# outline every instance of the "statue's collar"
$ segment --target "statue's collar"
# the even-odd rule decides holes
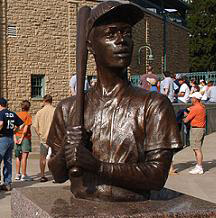
[[[92,91],[95,93],[98,98],[104,101],[108,100],[106,99],[116,98],[120,98],[126,93],[128,88],[130,85],[129,81],[123,81],[118,83],[114,86],[114,87],[110,89],[106,89],[105,87],[101,86],[98,84],[96,84]]]

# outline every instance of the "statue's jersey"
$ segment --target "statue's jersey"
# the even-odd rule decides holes
[[[106,92],[105,90],[101,90],[96,86],[87,93],[85,97],[85,114],[84,125],[87,131],[91,132],[92,152],[95,157],[104,162],[109,163],[128,164],[137,164],[133,171],[133,175],[142,177],[141,181],[144,177],[139,172],[145,169],[140,166],[145,163],[147,158],[146,155],[159,150],[165,150],[180,149],[182,146],[179,131],[177,127],[175,115],[173,108],[168,98],[160,94],[153,92],[147,92],[142,89],[133,87],[126,82],[116,86],[111,92]],[[62,143],[65,133],[65,129],[67,125],[74,125],[76,119],[75,104],[75,98],[71,97],[62,101],[58,106],[56,110],[48,139],[47,144],[52,147],[54,159]],[[86,191],[93,195],[100,195],[100,193],[120,196],[129,195],[129,192],[133,193],[133,188],[125,190],[119,183],[117,186],[110,185],[107,179],[94,175],[90,176],[89,174],[84,172],[83,178],[87,177],[91,177],[91,182],[84,185],[85,189],[76,190],[76,184],[72,182],[72,190],[75,194],[82,196],[82,192]],[[149,190],[146,185],[141,192],[144,197]],[[131,173],[128,170],[128,177]],[[144,174],[148,175],[148,170]],[[65,179],[68,179],[67,174]]]

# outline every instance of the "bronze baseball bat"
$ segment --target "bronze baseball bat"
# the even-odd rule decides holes
[[[88,56],[86,32],[87,32],[87,21],[90,15],[91,9],[90,7],[86,6],[85,6],[81,8],[80,9],[77,16],[77,27],[76,48],[76,63],[77,83],[76,104],[76,117],[77,117],[76,121],[76,125],[79,126],[84,126],[84,97],[85,99],[84,90],[85,81],[87,62]],[[70,171],[71,176],[76,177],[81,176],[81,171],[78,167],[73,167]]]

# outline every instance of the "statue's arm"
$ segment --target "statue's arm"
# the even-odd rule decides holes
[[[173,152],[171,149],[158,149],[146,152],[146,160],[142,163],[127,164],[125,163],[121,164],[109,163],[101,162],[99,173],[100,176],[108,178],[112,185],[118,186],[139,191],[146,190],[160,190],[164,185],[168,176],[170,165],[172,160]]]
[[[104,178],[107,183],[112,185],[117,186],[136,191],[153,190],[157,190],[161,189],[166,181],[172,159],[173,153],[173,149],[157,149],[150,151],[145,151],[145,158],[142,162],[132,163],[110,163],[101,161],[94,157],[92,153],[87,149],[83,146],[77,146],[76,151],[67,153],[71,153],[71,158],[68,158],[68,160],[72,160],[72,156],[76,156],[76,161],[71,161],[71,167],[75,165],[80,168],[87,172],[90,172]],[[75,146],[64,147],[68,151],[75,148]]]
[[[52,149],[52,154],[50,159],[48,163],[48,166],[52,174],[55,181],[60,183],[65,182],[68,178],[68,171],[66,165],[65,157],[64,152],[64,146],[63,146],[65,134],[65,120],[63,112],[63,108],[62,104],[59,104],[56,109],[54,115],[52,123],[50,129],[47,141],[47,145],[51,147]]]

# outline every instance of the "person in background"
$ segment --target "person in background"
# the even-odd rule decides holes
[[[175,99],[177,103],[177,99],[180,87],[181,86],[178,79],[180,78],[180,74],[173,74],[174,87],[175,93]]]
[[[200,92],[202,96],[202,99],[200,100],[205,101],[207,100],[207,94],[208,86],[207,86],[205,81],[203,80],[199,80],[201,81],[200,84],[201,84],[200,88]]]
[[[190,91],[190,95],[191,95],[196,92],[199,92],[200,90],[200,88],[195,79],[192,79],[190,82],[191,90]]]
[[[17,126],[18,127],[22,128],[23,124],[23,121],[13,112],[7,109],[7,100],[3,98],[0,98],[0,166],[3,159],[4,163],[3,172],[3,181],[4,183],[0,186],[0,190],[6,191],[10,191],[12,188],[12,153],[14,145],[13,134],[14,136],[14,130]]]
[[[205,80],[203,79],[201,79],[199,85],[200,89],[202,89],[206,84]]]
[[[181,103],[185,103],[185,104],[189,102],[190,98],[189,96],[190,94],[190,90],[188,86],[185,81],[186,81],[186,77],[183,76],[179,78],[180,88],[178,95],[178,102]]]
[[[77,75],[74,73],[71,78],[69,83],[71,90],[71,94],[72,96],[76,95],[77,87]],[[85,81],[84,90],[87,91],[89,87],[88,81],[86,78]]]
[[[158,80],[158,79],[157,75],[153,73],[153,67],[150,65],[148,65],[147,69],[147,73],[142,75],[140,78],[140,87],[144,89],[149,91],[151,87],[151,83],[150,85],[149,82],[148,83],[147,78],[151,78],[152,80],[152,78],[156,80],[156,84]]]
[[[172,78],[171,77],[171,73],[169,71],[165,71],[164,73],[163,71],[164,77],[164,78],[161,83],[160,90],[161,94],[162,94],[168,97],[171,102],[173,103],[174,101],[174,82]]]
[[[25,124],[23,128],[16,132],[14,136],[15,147],[16,167],[16,175],[15,180],[27,181],[31,181],[33,179],[27,175],[26,172],[27,165],[27,161],[29,154],[32,150],[31,143],[31,132],[32,118],[28,111],[29,111],[31,105],[29,101],[28,100],[24,100],[23,102],[22,100],[21,107],[22,111],[17,113],[19,117],[24,123]],[[20,172],[20,166],[22,169],[22,175]]]
[[[216,103],[216,86],[212,85],[214,84],[213,81],[209,81],[208,84],[207,99],[206,103]]]
[[[203,168],[202,164],[203,160],[202,146],[205,134],[206,118],[206,113],[205,106],[201,103],[202,95],[198,92],[196,92],[191,95],[192,101],[192,106],[188,108],[189,113],[185,113],[186,117],[184,120],[184,124],[190,122],[191,127],[190,134],[190,145],[192,148],[194,152],[197,164],[196,165],[193,169],[188,172],[191,174],[203,174]]]
[[[149,83],[151,87],[150,87],[149,91],[154,91],[159,92],[157,86],[157,81],[153,78],[147,78],[147,82]]]
[[[77,81],[77,79],[75,78],[77,78],[75,73],[74,73],[71,78],[69,84],[69,85],[71,89],[71,94],[72,96],[76,95]]]
[[[41,177],[40,182],[44,182],[48,181],[48,178],[46,177],[45,176],[46,158],[48,154],[48,147],[46,143],[47,138],[51,124],[52,122],[55,109],[52,105],[52,96],[48,95],[45,95],[43,99],[43,108],[37,112],[33,123],[33,126],[36,132],[40,139],[40,163]]]

